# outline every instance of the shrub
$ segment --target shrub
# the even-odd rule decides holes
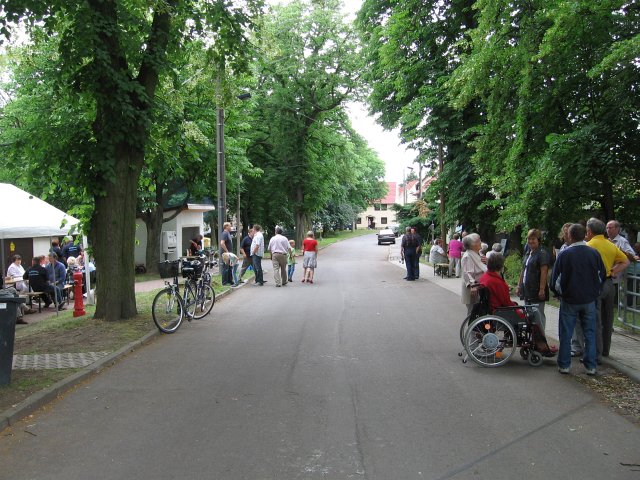
[[[518,282],[521,271],[522,265],[522,256],[518,253],[511,253],[505,258],[504,271],[504,277],[506,282],[512,287],[516,287]]]

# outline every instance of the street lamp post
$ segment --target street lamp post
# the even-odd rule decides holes
[[[217,231],[218,253],[219,255],[218,259],[220,266],[222,261],[222,249],[220,245],[222,237],[223,225],[226,218],[226,174],[224,148],[224,109],[220,105],[217,109],[216,137],[217,159],[217,220],[218,226]]]
[[[240,174],[238,183],[237,196],[236,229],[237,253],[238,258],[241,258],[241,241],[242,235],[241,237],[240,222],[240,205],[241,193],[240,191],[242,183],[242,174]]]
[[[218,213],[217,217],[218,221],[217,235],[219,262],[222,262],[222,250],[220,243],[222,237],[223,225],[226,219],[226,172],[224,146],[224,110],[221,105],[223,100],[219,97],[217,111],[216,134],[217,162],[217,207]],[[239,100],[246,100],[252,97],[250,93],[244,93],[237,96]],[[217,81],[218,92],[221,92],[220,75]]]

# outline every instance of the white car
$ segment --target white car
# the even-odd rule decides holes
[[[395,244],[396,242],[396,237],[394,232],[390,229],[383,229],[378,232],[377,236],[378,240],[378,245],[385,243]]]

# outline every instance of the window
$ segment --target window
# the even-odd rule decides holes
[[[386,211],[388,206],[387,204],[381,204],[381,209],[382,211]]]
[[[374,204],[374,210],[376,211],[380,211],[381,209],[381,205],[379,204]]]
[[[387,223],[387,217],[381,217],[381,224],[386,225]]]
[[[362,224],[362,218],[360,217],[358,217],[356,221],[356,222],[358,225]]]

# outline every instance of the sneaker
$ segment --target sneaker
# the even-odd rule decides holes
[[[571,357],[578,357],[582,356],[582,352],[576,351],[572,351],[571,353]]]
[[[564,374],[569,374],[570,372],[570,368],[566,368],[558,367],[558,369],[559,373]]]
[[[590,368],[592,369],[586,369],[586,374],[590,376],[595,376],[596,374],[597,373],[595,368]]]

